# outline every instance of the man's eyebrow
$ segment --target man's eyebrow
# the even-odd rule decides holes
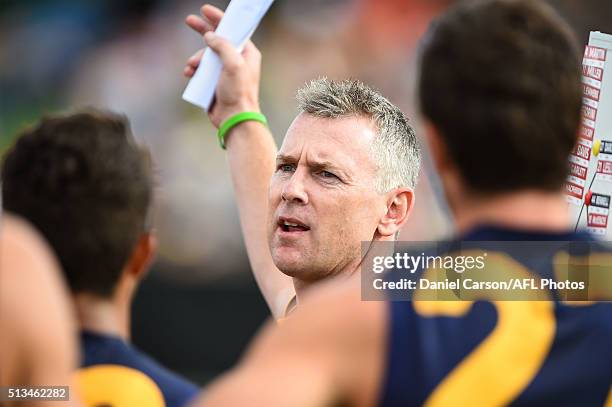
[[[353,179],[351,170],[343,168],[329,161],[324,160],[320,160],[314,161],[315,160],[308,162],[308,166],[314,171],[330,171],[341,178],[344,182],[351,183]]]
[[[307,164],[310,169],[315,170],[330,170],[349,179],[352,179],[350,172],[342,168],[336,164],[330,161],[326,160],[309,160]],[[297,157],[290,155],[279,153],[276,158],[276,164],[285,163],[296,164],[299,160]]]
[[[298,160],[296,157],[279,153],[276,157],[276,162],[287,162],[294,163],[298,161]]]
[[[314,161],[314,160],[308,162],[308,166],[313,169],[335,169],[340,170],[340,168],[332,162],[323,160],[319,161]]]

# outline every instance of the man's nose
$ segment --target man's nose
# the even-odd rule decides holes
[[[289,202],[293,202],[301,204],[308,204],[308,195],[305,188],[305,175],[303,170],[297,169],[292,175],[289,179],[287,179],[282,188],[281,195],[282,200]]]

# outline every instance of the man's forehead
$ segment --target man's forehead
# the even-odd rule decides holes
[[[374,126],[369,118],[358,116],[354,116],[339,118],[331,118],[317,117],[302,112],[293,122],[289,128],[278,155],[288,158],[298,159],[305,158],[309,160],[327,162],[346,161],[346,160],[359,162],[370,158],[371,147],[376,135]]]

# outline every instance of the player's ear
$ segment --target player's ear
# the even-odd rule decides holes
[[[158,244],[157,239],[152,233],[148,232],[141,235],[132,253],[132,255],[127,266],[128,273],[137,278],[141,278],[148,269],[156,253]]]
[[[436,169],[440,175],[444,174],[453,166],[452,161],[445,143],[442,139],[439,129],[430,120],[425,120],[424,127],[428,147]]]
[[[377,228],[377,232],[382,236],[386,237],[395,235],[406,222],[414,206],[415,195],[413,189],[406,187],[402,187],[394,190],[389,193],[387,203],[387,211],[381,219]]]
[[[469,191],[467,184],[464,178],[448,148],[443,135],[438,127],[430,121],[426,119],[424,126],[429,154],[441,183],[442,187],[444,188],[445,196],[452,210],[456,201],[461,201],[461,197]]]

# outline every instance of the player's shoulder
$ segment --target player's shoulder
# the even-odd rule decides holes
[[[288,343],[292,344],[291,349],[297,349],[302,342],[307,342],[309,346],[331,346],[335,338],[341,339],[347,329],[371,324],[377,320],[376,314],[382,314],[380,304],[376,303],[365,303],[361,301],[359,278],[341,279],[343,280],[334,279],[323,282],[310,289],[306,296],[301,296],[298,304],[288,316],[279,321],[269,320],[260,333],[252,348],[257,354],[260,349],[283,347]],[[319,334],[325,331],[324,340],[318,340],[324,338]]]
[[[183,406],[197,394],[198,387],[190,381],[171,371],[143,352],[119,338],[87,332],[83,332],[81,336],[84,358],[83,367],[87,368],[104,365],[114,365],[127,367],[141,372],[152,379],[161,391],[168,406]]]
[[[388,333],[387,302],[361,301],[361,287],[359,275],[347,280],[328,281],[312,289],[308,296],[300,301],[296,310],[281,325],[270,322],[247,354],[246,362],[248,366],[285,366],[289,363],[302,369],[316,372],[316,376],[332,383],[335,395],[341,394],[343,399],[354,401],[354,405],[372,405],[378,396],[378,389],[383,372]]]
[[[295,312],[287,322],[297,325],[310,324],[325,329],[329,329],[331,333],[335,333],[340,336],[346,335],[347,329],[358,330],[370,330],[384,322],[387,308],[385,302],[375,301],[362,301],[361,294],[361,281],[359,276],[354,276],[349,279],[336,279],[323,283],[301,301]]]
[[[37,329],[33,321],[49,321],[56,317],[67,328],[71,323],[67,288],[60,276],[59,267],[55,257],[43,238],[30,224],[19,218],[0,211],[0,272],[3,282],[0,286],[0,295],[5,311],[14,307],[19,307],[17,313],[5,312],[4,316],[18,316],[19,323],[33,329]],[[44,307],[46,311],[44,317],[39,311]],[[24,298],[28,297],[29,301],[25,307]]]
[[[48,269],[58,267],[50,249],[37,231],[26,221],[18,217],[8,214],[5,212],[0,212],[0,247],[9,252],[17,254],[9,257],[2,256],[5,261],[18,262],[21,264],[32,264],[36,266],[42,266],[35,269]]]
[[[68,291],[61,277],[55,258],[43,239],[32,226],[22,219],[0,212],[0,288],[0,332],[6,332],[6,335],[0,335],[0,348],[13,349],[3,363],[16,363],[14,372],[21,371],[24,377],[32,377],[37,374],[39,379],[44,377],[62,380],[76,364],[76,338],[73,334],[75,329],[68,297]],[[39,332],[50,332],[51,334],[41,337]]]
[[[261,356],[265,358],[282,353],[287,355],[304,353],[315,354],[323,360],[345,358],[355,358],[349,349],[376,347],[384,347],[388,322],[387,313],[388,307],[385,302],[361,301],[361,291],[360,278],[356,276],[349,279],[327,281],[314,288],[299,304],[295,311],[280,324],[270,321],[258,338],[248,356],[255,357]]]

